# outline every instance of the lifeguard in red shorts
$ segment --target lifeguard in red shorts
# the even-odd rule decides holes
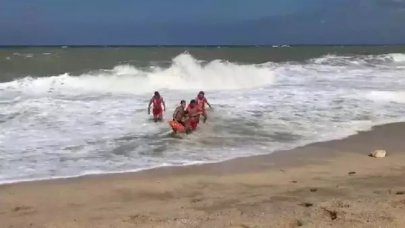
[[[207,115],[205,107],[205,103],[206,104],[212,109],[212,107],[208,102],[203,91],[200,91],[196,99],[198,110],[202,115],[204,119],[203,120],[204,124],[205,123],[207,119]]]
[[[191,100],[186,110],[188,112],[189,118],[189,123],[192,130],[196,130],[198,123],[199,116],[201,113],[198,109],[197,102],[195,100]]]
[[[153,111],[152,109],[153,114],[153,118],[155,122],[160,121],[163,119],[163,111],[167,110],[166,109],[165,103],[162,96],[161,97],[158,91],[154,92],[154,95],[151,99],[148,106],[148,114],[150,114],[151,105],[153,104]]]

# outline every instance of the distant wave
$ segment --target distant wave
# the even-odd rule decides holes
[[[46,93],[51,90],[57,90],[63,92],[86,92],[141,93],[148,92],[159,89],[182,90],[194,90],[198,89],[211,90],[224,90],[247,89],[270,85],[273,81],[273,70],[267,66],[253,65],[241,65],[219,60],[215,60],[204,64],[188,54],[181,54],[173,59],[170,67],[166,68],[155,66],[148,71],[137,68],[131,65],[119,65],[110,70],[97,71],[75,76],[68,74],[64,74],[56,76],[35,78],[28,77],[5,83],[0,84],[0,87],[31,93]]]
[[[316,64],[343,64],[350,65],[371,64],[375,64],[382,63],[380,64],[393,63],[404,63],[405,61],[405,54],[399,53],[390,53],[392,54],[374,55],[364,55],[348,56],[330,55],[326,55],[322,57],[313,59],[309,61]]]

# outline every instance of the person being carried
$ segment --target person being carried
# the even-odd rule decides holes
[[[186,106],[186,102],[187,101],[183,100],[179,103],[181,104],[177,107],[176,108],[173,114],[173,121],[169,121],[169,123],[172,128],[174,133],[189,133],[191,132],[191,128],[189,122],[188,113],[189,112],[185,110]],[[177,122],[179,125],[180,123],[182,127],[177,126]]]
[[[199,111],[196,100],[191,100],[186,110],[188,112],[189,120],[188,119],[191,128],[192,130],[196,130],[201,112]]]
[[[173,120],[178,122],[185,126],[184,118],[185,116],[186,101],[181,99],[180,106],[176,107],[176,108],[173,114]]]
[[[203,117],[203,122],[205,123],[207,119],[207,113],[205,108],[205,104],[207,104],[211,110],[213,110],[212,106],[209,103],[205,97],[205,93],[202,91],[201,90],[198,94],[196,99],[199,112],[201,112],[201,113]]]
[[[159,92],[155,91],[154,94],[154,95],[151,99],[148,106],[148,114],[150,114],[151,105],[153,104],[153,118],[155,122],[160,121],[163,119],[163,111],[166,111],[166,108],[165,103],[162,96],[160,96]]]

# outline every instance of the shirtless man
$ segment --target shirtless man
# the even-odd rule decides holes
[[[163,119],[163,111],[166,111],[166,108],[165,103],[163,99],[164,98],[160,96],[159,92],[156,91],[150,101],[148,107],[148,114],[150,114],[151,105],[153,104],[153,117],[155,122],[160,121]],[[163,105],[163,109],[162,107]]]
[[[174,120],[180,123],[184,126],[185,126],[184,120],[185,114],[186,102],[187,101],[183,100],[180,102],[180,106],[178,106],[175,110],[173,114],[173,120]]]

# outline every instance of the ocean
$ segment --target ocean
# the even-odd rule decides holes
[[[79,176],[84,175],[136,171],[164,166],[178,166],[222,161],[238,157],[266,154],[315,142],[342,138],[379,124],[405,120],[405,46],[331,46],[229,47],[0,47],[0,183]],[[206,124],[201,124],[196,132],[181,138],[171,138],[168,121],[180,99],[194,99],[200,90],[205,91],[207,99],[214,107]],[[168,105],[164,123],[154,123],[147,113],[148,102],[155,90],[159,90]]]

